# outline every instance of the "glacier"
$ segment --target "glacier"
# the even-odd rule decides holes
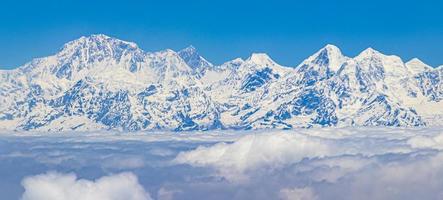
[[[220,65],[214,65],[199,54],[193,45],[177,52],[169,49],[157,52],[145,52],[134,43],[124,41],[100,34],[80,38],[67,43],[55,55],[35,59],[13,70],[0,70],[0,129],[23,131],[80,131],[103,130],[136,131],[146,130],[191,131],[222,130],[283,129],[325,127],[371,126],[408,127],[443,126],[443,67],[433,68],[416,58],[405,63],[399,56],[385,55],[369,47],[354,58],[343,55],[338,47],[331,45],[326,46],[296,66],[281,66],[264,53],[255,53],[246,59],[238,58]]]

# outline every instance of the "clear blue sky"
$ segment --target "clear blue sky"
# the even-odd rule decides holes
[[[0,68],[11,68],[21,65],[35,57],[41,57],[53,54],[65,43],[84,35],[102,33],[125,40],[136,42],[144,50],[155,51],[167,48],[177,50],[192,44],[209,60],[217,64],[238,57],[246,57],[253,52],[265,52],[281,64],[291,66],[297,65],[305,58],[326,44],[331,43],[337,45],[349,56],[354,56],[367,47],[372,47],[388,54],[396,54],[407,60],[413,57],[418,57],[432,66],[443,65],[443,1],[420,0],[422,1],[400,0],[393,1],[383,0],[360,1],[348,0],[322,1],[318,0],[300,1],[242,1],[238,0],[208,1],[128,0],[123,1],[79,0],[43,0],[35,1],[13,0],[2,0],[0,7]]]

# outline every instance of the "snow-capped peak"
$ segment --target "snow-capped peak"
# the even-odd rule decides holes
[[[140,56],[144,52],[134,43],[125,41],[110,37],[102,34],[97,34],[99,35],[84,36],[76,40],[69,42],[63,46],[62,50],[58,53],[56,55],[58,59],[61,64],[72,63],[74,60],[74,63],[85,64],[99,61],[108,60],[114,60],[119,61],[123,57],[128,54]]]
[[[337,71],[345,61],[347,58],[344,56],[339,48],[333,45],[329,44],[322,49],[314,55],[316,57],[316,61],[320,62],[325,61],[322,59],[328,59],[329,68],[334,71]]]
[[[342,54],[340,49],[336,46],[332,44],[328,44],[323,48],[321,49],[324,50],[328,50],[330,52],[334,52],[338,54]]]
[[[383,55],[383,56],[385,55],[376,50],[370,47],[366,49],[359,54],[359,55],[355,57],[355,59],[368,58],[376,56],[380,56]]]
[[[333,71],[337,71],[341,66],[348,58],[344,56],[339,48],[333,45],[329,44],[328,44],[307,59],[301,64],[299,66],[314,64],[320,67],[327,67]]]
[[[192,71],[192,70],[189,65],[186,65],[186,64],[179,54],[173,50],[169,49],[168,49],[157,52],[156,52],[151,55],[155,55],[155,57],[160,58],[162,64],[157,64],[156,67],[159,67],[164,69],[166,67],[174,73],[175,72],[183,72],[188,73]]]
[[[365,70],[373,72],[378,71],[386,76],[391,77],[403,78],[411,74],[411,70],[409,70],[400,57],[393,55],[386,55],[372,48],[368,48],[362,52],[357,56],[354,59],[358,64],[361,67]]]
[[[371,60],[377,60],[390,62],[401,63],[403,66],[403,62],[400,57],[393,55],[386,55],[372,48],[367,48],[366,50],[362,51],[359,55],[354,58],[354,60],[358,61]]]
[[[410,68],[426,65],[417,59],[413,59],[405,65],[399,57],[384,55],[370,47],[355,58],[347,58],[335,45],[327,45],[306,60],[296,69],[284,67],[274,62],[266,53],[254,53],[247,60],[235,59],[220,66],[213,66],[202,57],[192,45],[178,52],[168,49],[160,52],[146,53],[134,44],[103,35],[91,35],[67,43],[62,51],[53,56],[34,60],[14,72],[0,72],[0,125],[14,123],[11,128],[29,130],[56,127],[67,131],[80,126],[60,123],[73,118],[88,119],[80,122],[87,126],[99,124],[108,129],[139,130],[165,129],[172,130],[205,130],[221,128],[249,129],[360,125],[415,126],[426,125],[428,119],[433,123],[442,123],[435,116],[442,116],[439,100],[443,99],[441,89],[441,70],[416,76]]]
[[[433,68],[423,62],[419,59],[417,58],[413,58],[405,64],[412,73],[418,73],[426,71],[431,69]]]
[[[179,51],[178,54],[186,63],[188,66],[195,70],[201,70],[212,67],[213,65],[204,58],[201,56],[200,56],[195,47],[191,45],[191,46],[188,47]]]
[[[118,48],[137,49],[138,47],[135,43],[131,42],[128,42],[114,38],[108,36],[103,34],[95,34],[88,36],[84,36],[78,39],[72,41],[65,44],[62,49],[61,52],[62,53],[66,51],[71,51],[75,49],[82,48],[88,48],[95,47],[99,48],[96,50],[103,50],[100,48]]]
[[[329,44],[327,44],[327,45],[315,53],[312,57],[313,58],[322,59],[320,58],[326,56],[329,58],[336,58],[343,57],[343,55],[341,51],[337,46]]]
[[[265,66],[272,66],[277,65],[267,54],[263,53],[253,53],[246,61],[246,62],[251,63],[258,65]]]
[[[75,79],[79,75],[83,78],[83,74],[87,73],[84,69],[90,70],[91,69],[101,65],[98,63],[108,63],[105,65],[115,65],[120,63],[124,63],[132,66],[134,63],[142,60],[145,54],[135,43],[124,41],[101,34],[96,35],[84,36],[76,40],[69,42],[63,46],[62,50],[52,57],[56,63],[51,71],[55,74],[57,78]],[[84,71],[84,73],[80,73],[80,71]],[[42,65],[49,65],[47,63]]]

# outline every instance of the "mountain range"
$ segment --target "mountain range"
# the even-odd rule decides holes
[[[214,65],[203,57],[191,46],[180,51],[166,50],[152,53],[143,51],[136,44],[99,34],[83,37],[65,44],[59,52],[49,57],[39,58],[13,70],[0,70],[0,129],[15,130],[58,131],[116,130],[125,131],[158,130],[188,131],[222,129],[246,130],[253,129],[281,129],[323,127],[366,126],[387,126],[404,127],[443,126],[443,67],[433,68],[416,58],[405,63],[399,56],[385,55],[369,47],[354,58],[344,56],[336,46],[327,45],[297,66],[281,66],[265,54],[255,53],[245,60],[238,58],[220,65]]]

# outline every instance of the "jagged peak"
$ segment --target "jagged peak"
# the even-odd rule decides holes
[[[201,56],[199,54],[197,50],[194,46],[191,45],[179,51],[178,54],[187,64],[189,66],[194,69],[202,69],[214,66],[204,58]]]
[[[94,34],[87,36],[83,36],[78,39],[71,41],[67,43],[62,47],[61,52],[68,51],[79,48],[87,48],[91,46],[95,46],[112,47],[121,48],[138,49],[138,47],[136,43],[130,42],[125,41],[115,38],[102,34]]]

